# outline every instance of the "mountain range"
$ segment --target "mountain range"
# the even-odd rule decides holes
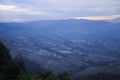
[[[104,72],[107,73],[119,73],[120,71],[120,35],[119,37],[120,31],[120,23],[113,23],[105,21],[100,20],[94,21],[96,20],[85,20],[83,19],[79,20],[70,19],[66,20],[46,20],[36,21],[17,23],[0,23],[0,37],[1,39],[6,45],[10,50],[13,56],[13,57],[18,54],[24,55],[23,56],[25,61],[29,60],[34,63],[43,67],[44,69],[53,71],[54,73],[58,73],[66,71],[75,77],[77,77],[80,75],[88,75],[92,73]],[[25,65],[28,67],[30,66]],[[33,70],[34,72],[34,67]]]

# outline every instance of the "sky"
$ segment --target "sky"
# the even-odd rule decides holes
[[[25,21],[42,20],[51,20],[68,19],[83,19],[100,20],[108,20],[118,18],[120,18],[120,0],[0,0],[0,22],[18,22]]]

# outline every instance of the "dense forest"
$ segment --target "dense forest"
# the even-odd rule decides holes
[[[24,63],[20,58],[16,59],[12,59],[9,49],[8,50],[2,42],[0,42],[0,80],[70,80],[70,78],[68,77],[70,77],[67,73],[63,73],[58,75],[54,75],[51,71],[45,72],[41,72],[35,75],[31,75],[27,70],[24,65]],[[120,78],[119,74],[114,74],[116,75],[110,74],[98,73],[100,74],[90,75],[92,76],[87,76],[75,78],[72,80],[120,80]]]

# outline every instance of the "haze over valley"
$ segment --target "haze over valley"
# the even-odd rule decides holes
[[[38,21],[19,23],[0,23],[0,37],[1,39],[6,45],[10,50],[14,58],[14,55],[20,54],[23,56],[26,63],[27,65],[27,60],[31,61],[33,63],[43,67],[46,70],[50,70],[54,72],[54,73],[67,72],[74,76],[75,77],[82,75],[86,75],[93,74],[101,72],[110,73],[119,73],[120,71],[120,36],[119,38],[120,30],[120,24],[118,23],[112,23],[104,21],[100,21],[86,20],[83,19],[79,20],[70,19],[68,20],[48,20]],[[34,68],[30,71],[36,73],[39,70],[34,70]],[[30,68],[29,65],[28,68]],[[32,66],[35,67],[37,66]]]

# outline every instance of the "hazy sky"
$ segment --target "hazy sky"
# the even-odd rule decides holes
[[[120,0],[0,0],[0,21],[24,21],[37,20],[60,19],[82,19],[80,18],[88,19],[101,20],[108,19],[112,19],[120,17]]]

